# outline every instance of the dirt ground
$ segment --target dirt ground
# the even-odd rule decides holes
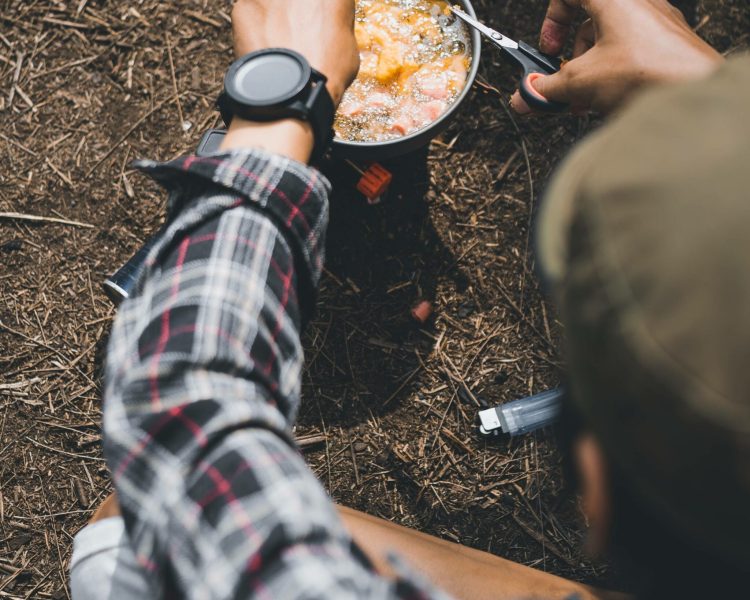
[[[476,399],[496,404],[559,385],[559,324],[541,296],[534,272],[528,227],[545,180],[567,150],[593,126],[586,118],[514,120],[503,104],[518,74],[486,48],[478,86],[454,123],[428,150],[391,165],[398,181],[386,203],[370,208],[353,189],[355,177],[348,167],[329,163],[325,168],[336,184],[326,270],[315,320],[305,335],[304,405],[297,430],[309,463],[337,501],[427,532],[584,582],[603,582],[608,575],[606,566],[587,561],[580,552],[583,529],[574,498],[566,491],[554,442],[547,433],[491,445],[475,436]],[[192,150],[201,132],[218,121],[212,105],[230,57],[228,1],[0,0],[0,211],[68,220],[68,224],[0,218],[0,597],[63,599],[72,538],[110,489],[100,443],[102,358],[114,310],[99,286],[159,226],[164,210],[164,198],[155,186],[127,167],[134,157],[169,158]],[[728,54],[747,47],[750,17],[747,0],[700,0],[681,3],[703,35]],[[533,41],[544,11],[544,0],[477,1],[482,18],[511,36]],[[424,331],[411,326],[407,312],[421,298],[434,302],[436,318]]]

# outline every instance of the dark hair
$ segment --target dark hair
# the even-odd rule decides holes
[[[747,590],[747,578],[750,566],[738,567],[695,544],[654,511],[635,494],[626,476],[618,469],[616,461],[607,456],[609,479],[612,502],[612,523],[609,552],[619,580],[623,580],[639,599],[700,598],[705,600],[723,597],[737,597]],[[569,487],[574,490],[580,489],[578,473],[573,450],[575,442],[588,428],[570,398],[566,396],[556,430],[556,435],[563,459],[563,468]]]

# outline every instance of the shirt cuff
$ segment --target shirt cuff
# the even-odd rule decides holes
[[[327,179],[315,169],[286,157],[257,149],[239,149],[203,157],[188,155],[163,163],[147,160],[136,161],[133,166],[151,177],[169,192],[170,225],[166,237],[173,238],[180,228],[180,220],[195,207],[204,219],[236,206],[239,202],[258,207],[274,221],[293,249],[300,287],[300,296],[312,306],[324,263],[325,234],[328,222],[328,196],[332,187]],[[165,239],[163,244],[158,244],[147,262],[153,264],[160,249],[171,244]],[[197,224],[194,216],[185,218],[185,225],[193,226]]]

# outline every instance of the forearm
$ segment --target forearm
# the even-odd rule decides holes
[[[299,403],[302,352],[298,333],[304,313],[309,313],[322,266],[322,240],[327,220],[327,188],[316,172],[282,158],[257,152],[199,159],[194,156],[166,166],[147,165],[153,175],[176,190],[171,201],[182,210],[153,254],[135,295],[122,306],[110,340],[106,382],[104,421],[105,454],[115,483],[133,550],[145,567],[158,597],[205,598],[251,598],[261,590],[269,597],[300,598],[360,597],[387,598],[413,597],[417,590],[410,582],[381,579],[353,545],[328,497],[295,449],[289,430]]]
[[[302,163],[308,163],[314,144],[314,135],[310,124],[300,120],[288,119],[280,121],[264,123],[249,122],[239,118],[234,118],[223,141],[221,148],[228,151],[237,149],[256,148],[287,157]]]
[[[395,548],[409,548],[408,561],[409,565],[431,581],[459,598],[498,600],[514,600],[534,598],[543,598],[547,600],[634,600],[631,596],[597,590],[497,556],[425,534],[345,507],[338,507],[343,519],[355,539],[381,571],[390,572],[391,566],[385,558]]]
[[[312,506],[308,523],[294,523],[302,536],[306,528],[327,523],[326,532],[336,532],[336,521],[328,514],[327,499],[294,450],[288,428],[298,407],[302,354],[299,338],[302,310],[311,306],[322,259],[322,236],[327,218],[326,186],[315,172],[278,157],[253,152],[203,159],[190,158],[168,167],[148,167],[162,181],[171,180],[172,189],[192,189],[172,194],[172,202],[185,205],[156,250],[134,297],[123,305],[112,333],[108,359],[104,421],[106,453],[135,550],[161,582],[168,571],[190,586],[179,586],[185,597],[200,596],[208,584],[217,592],[238,582],[226,573],[223,581],[214,581],[207,569],[242,571],[242,560],[261,555],[272,537],[264,527],[287,524],[287,511],[272,512],[281,505],[280,491],[286,492],[286,507],[292,510],[301,503]]]

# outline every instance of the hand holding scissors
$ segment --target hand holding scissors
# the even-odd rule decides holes
[[[545,54],[522,41],[517,42],[486,26],[459,9],[451,7],[452,12],[469,25],[476,29],[498,48],[522,67],[523,74],[519,88],[523,98],[532,109],[544,112],[561,112],[567,108],[566,104],[547,99],[534,88],[532,84],[538,78],[557,73],[561,67],[561,60]]]
[[[723,62],[723,57],[699,37],[690,27],[680,13],[665,0],[631,0],[627,2],[612,2],[608,0],[552,0],[541,33],[541,49],[554,54],[560,52],[584,4],[588,18],[578,29],[573,46],[572,58],[559,73],[559,61],[524,43],[511,40],[459,11],[453,11],[456,15],[487,37],[491,42],[523,67],[524,76],[520,86],[520,97],[511,106],[518,112],[559,110],[566,104],[575,112],[590,110],[608,113],[621,106],[639,90],[661,82],[673,82],[704,77]],[[537,89],[530,84],[545,75],[550,76],[537,82]]]

